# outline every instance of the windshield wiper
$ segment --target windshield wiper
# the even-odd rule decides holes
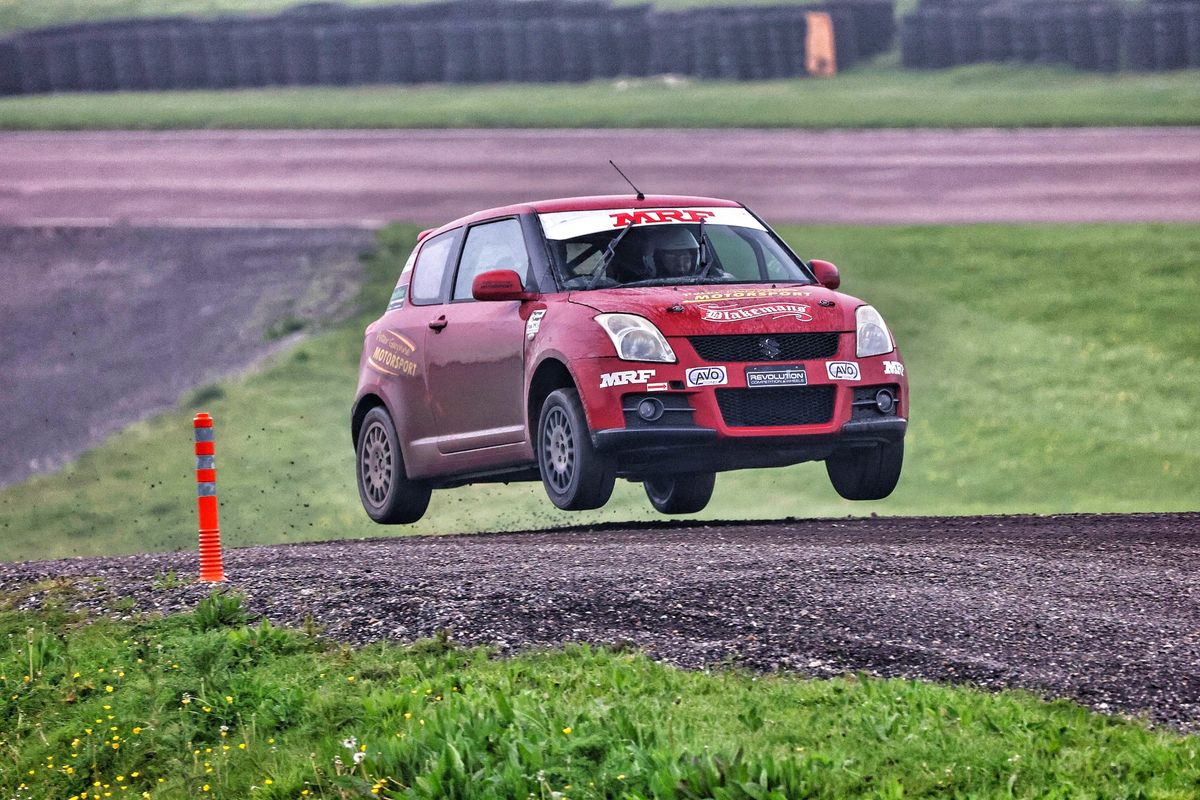
[[[597,267],[591,274],[586,289],[589,290],[593,289],[598,279],[606,270],[614,256],[618,245],[634,224],[632,220],[618,235],[611,240]]]

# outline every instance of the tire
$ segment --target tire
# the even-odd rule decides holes
[[[885,443],[873,447],[853,448],[835,452],[826,461],[826,469],[833,486],[840,496],[849,500],[878,500],[889,496],[897,484],[901,473],[903,460],[903,442]]]
[[[595,451],[577,389],[558,389],[548,396],[540,411],[535,444],[540,472],[547,495],[558,508],[565,510],[584,510],[600,508],[610,500],[615,481],[615,461],[611,458]]]
[[[690,514],[699,512],[707,506],[713,494],[715,483],[715,472],[662,476],[644,481],[644,488],[651,503],[656,510],[664,514]]]
[[[379,524],[407,524],[416,522],[425,514],[431,497],[431,487],[407,478],[398,436],[392,420],[384,407],[378,406],[369,411],[362,422],[356,446],[356,472],[360,499],[369,517]]]

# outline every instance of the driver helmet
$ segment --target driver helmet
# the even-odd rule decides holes
[[[699,267],[700,247],[694,235],[683,225],[669,225],[647,231],[648,235],[643,242],[642,260],[644,268],[649,275],[661,278],[685,277],[696,273]]]

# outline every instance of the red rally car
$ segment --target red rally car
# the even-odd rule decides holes
[[[741,204],[707,197],[637,196],[572,197],[486,210],[422,233],[383,315],[367,327],[351,424],[361,500],[369,516],[379,523],[411,523],[424,515],[432,489],[495,481],[540,480],[559,509],[593,509],[607,503],[617,477],[643,483],[652,506],[666,514],[698,512],[710,501],[717,471],[772,467],[823,459],[836,492],[855,501],[889,496],[900,476],[909,402],[905,366],[883,317],[870,305],[838,291],[839,275],[832,263],[801,259],[756,215]]]

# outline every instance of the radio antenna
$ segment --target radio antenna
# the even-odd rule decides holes
[[[641,201],[645,200],[645,196],[615,163],[611,158],[609,162],[613,167],[621,176],[634,190],[636,192],[637,200]]]

